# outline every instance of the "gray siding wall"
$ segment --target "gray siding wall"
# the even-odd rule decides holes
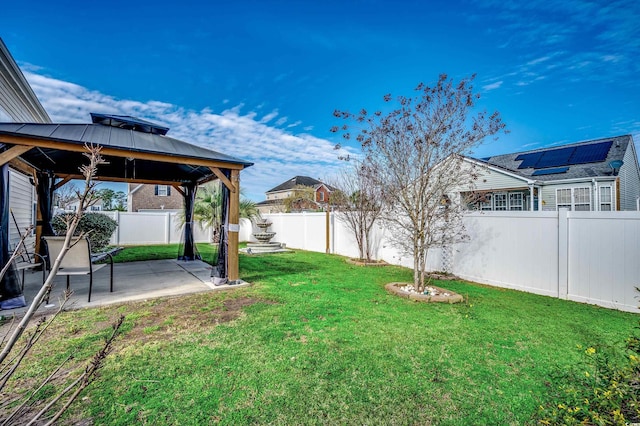
[[[624,163],[619,173],[621,183],[620,188],[620,206],[621,210],[637,210],[637,198],[640,197],[640,173],[638,166],[637,156],[634,145],[633,140],[631,140],[628,146],[627,150],[623,159]]]
[[[613,179],[609,181],[599,181],[596,183],[598,187],[597,193],[594,193],[594,187],[592,181],[562,184],[554,184],[542,186],[541,189],[542,210],[548,211],[552,211],[556,210],[556,189],[581,188],[589,188],[591,195],[591,210],[596,210],[600,208],[596,206],[600,202],[599,197],[600,192],[599,188],[608,186],[611,187],[613,199],[612,201],[613,205],[613,209],[615,209],[616,202],[615,197],[615,183]]]
[[[503,173],[485,168],[478,168],[476,170],[479,176],[475,183],[474,189],[479,191],[486,190],[512,189],[519,188],[527,188],[527,184],[525,180],[516,178]],[[472,166],[464,162],[464,167],[468,168],[471,173]],[[461,191],[469,190],[469,188],[460,188]]]
[[[14,246],[19,242],[20,236],[28,226],[35,223],[34,212],[34,198],[35,200],[34,188],[29,181],[29,177],[17,171],[10,169],[9,174],[9,194],[10,192],[9,206],[15,217],[18,225],[19,231],[10,216],[9,231],[9,238],[12,246]]]

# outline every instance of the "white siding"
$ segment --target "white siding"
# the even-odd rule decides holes
[[[501,172],[485,168],[479,168],[478,171],[479,178],[475,181],[474,190],[490,190],[524,188],[528,187],[526,180],[520,179]],[[465,163],[465,167],[471,168],[471,166]]]
[[[15,217],[18,224],[19,230],[17,228],[11,217],[9,219],[9,239],[12,246],[19,242],[20,236],[29,225],[35,224],[34,215],[34,188],[29,181],[29,177],[13,169],[9,169],[9,206]]]
[[[546,211],[556,211],[556,189],[561,188],[571,188],[573,185],[566,184],[564,185],[550,185],[542,186],[539,191],[541,203],[541,210]]]
[[[629,144],[623,159],[624,163],[620,170],[619,174],[621,182],[620,193],[620,210],[637,210],[637,200],[640,195],[640,177],[637,160],[637,156],[633,140],[630,140]]]

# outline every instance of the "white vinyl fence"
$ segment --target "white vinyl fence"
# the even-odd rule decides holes
[[[429,252],[428,266],[430,270],[444,270],[447,264],[450,272],[462,278],[477,282],[638,313],[639,299],[635,287],[640,285],[640,212],[562,212],[495,212],[469,213],[464,219],[471,240],[446,251],[436,249]],[[274,240],[285,243],[289,247],[325,253],[327,248],[326,213],[280,214],[263,215],[272,223],[270,230],[276,233]],[[333,212],[329,219],[329,252],[352,257],[358,257],[357,247],[351,233]],[[413,267],[412,258],[395,249],[382,228],[375,227],[374,257],[394,264]],[[240,240],[251,240],[250,234],[257,231],[245,220],[241,227]]]
[[[136,212],[119,212],[101,212],[116,221],[118,225],[111,238],[110,244],[115,245],[133,245],[178,243],[183,242],[183,224],[177,213],[173,212],[150,212],[146,213]],[[195,242],[206,242],[211,241],[211,233],[210,229],[203,229],[199,224],[194,223],[194,238]]]

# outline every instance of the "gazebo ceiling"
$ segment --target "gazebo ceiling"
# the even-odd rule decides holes
[[[108,163],[99,166],[97,179],[113,181],[178,184],[190,182],[199,184],[220,176],[220,169],[231,169],[240,170],[253,164],[249,162],[163,135],[168,129],[133,117],[92,114],[93,124],[54,124],[0,123],[0,164],[12,159],[14,165],[20,168],[17,159],[40,171],[48,171],[63,179],[81,177],[79,167],[86,163],[85,144],[94,144],[102,146],[102,154]]]

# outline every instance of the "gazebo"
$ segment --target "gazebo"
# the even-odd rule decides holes
[[[197,186],[218,178],[223,184],[223,192],[228,210],[225,225],[228,232],[228,249],[223,254],[226,258],[226,273],[229,281],[238,280],[239,183],[239,172],[253,163],[166,136],[169,129],[134,117],[91,113],[92,124],[68,124],[0,123],[0,263],[5,265],[10,255],[9,246],[8,167],[12,167],[32,176],[36,188],[37,204],[36,244],[42,235],[52,235],[51,221],[53,210],[52,199],[54,190],[73,179],[84,179],[79,168],[86,163],[86,144],[101,146],[101,154],[107,162],[98,167],[96,179],[104,181],[170,185],[183,195],[185,210],[184,245],[178,259],[193,260],[197,256],[194,245],[192,219],[194,199]],[[0,286],[2,299],[22,296],[15,271],[8,271]]]

